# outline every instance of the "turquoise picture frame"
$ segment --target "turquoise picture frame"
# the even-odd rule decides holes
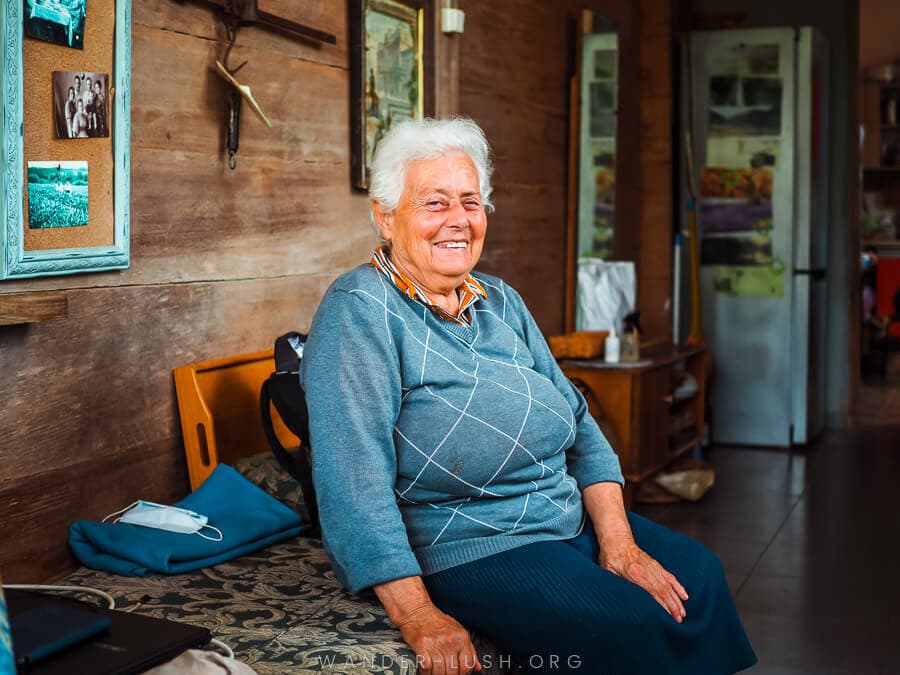
[[[113,192],[114,224],[113,245],[39,250],[24,250],[24,162],[23,131],[24,127],[23,64],[24,3],[20,0],[0,0],[0,24],[2,31],[3,68],[0,74],[0,91],[2,95],[2,159],[0,163],[0,200],[5,218],[0,233],[0,280],[112,270],[127,268],[130,262],[130,91],[131,69],[131,0],[116,0],[116,11],[113,71],[110,78],[116,91],[111,101],[112,127],[110,133],[114,162]]]

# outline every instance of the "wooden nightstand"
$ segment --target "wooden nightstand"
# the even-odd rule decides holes
[[[705,347],[657,345],[641,349],[641,360],[635,363],[606,364],[602,359],[582,360],[560,360],[560,365],[566,375],[578,385],[584,388],[591,413],[597,419],[619,456],[626,481],[626,503],[630,502],[631,487],[664,468],[676,458],[690,451],[701,441],[704,428],[707,356]],[[690,374],[696,383],[696,391],[678,390],[683,373]]]

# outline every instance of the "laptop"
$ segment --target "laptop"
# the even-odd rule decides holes
[[[19,674],[33,675],[71,675],[75,673],[90,673],[94,675],[128,675],[140,673],[174,658],[187,649],[203,646],[211,640],[211,634],[207,629],[173,621],[95,607],[69,598],[9,589],[5,591]],[[22,649],[16,642],[17,633]]]

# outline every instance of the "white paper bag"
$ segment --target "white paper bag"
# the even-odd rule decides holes
[[[584,330],[610,330],[615,329],[616,333],[621,333],[624,317],[635,310],[636,280],[634,263],[629,261],[607,261],[591,258],[583,258],[578,261],[578,274],[577,272],[579,329]]]

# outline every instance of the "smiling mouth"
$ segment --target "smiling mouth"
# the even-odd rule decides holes
[[[468,247],[468,242],[460,241],[456,242],[441,242],[435,245],[439,248],[452,249],[463,249]]]

